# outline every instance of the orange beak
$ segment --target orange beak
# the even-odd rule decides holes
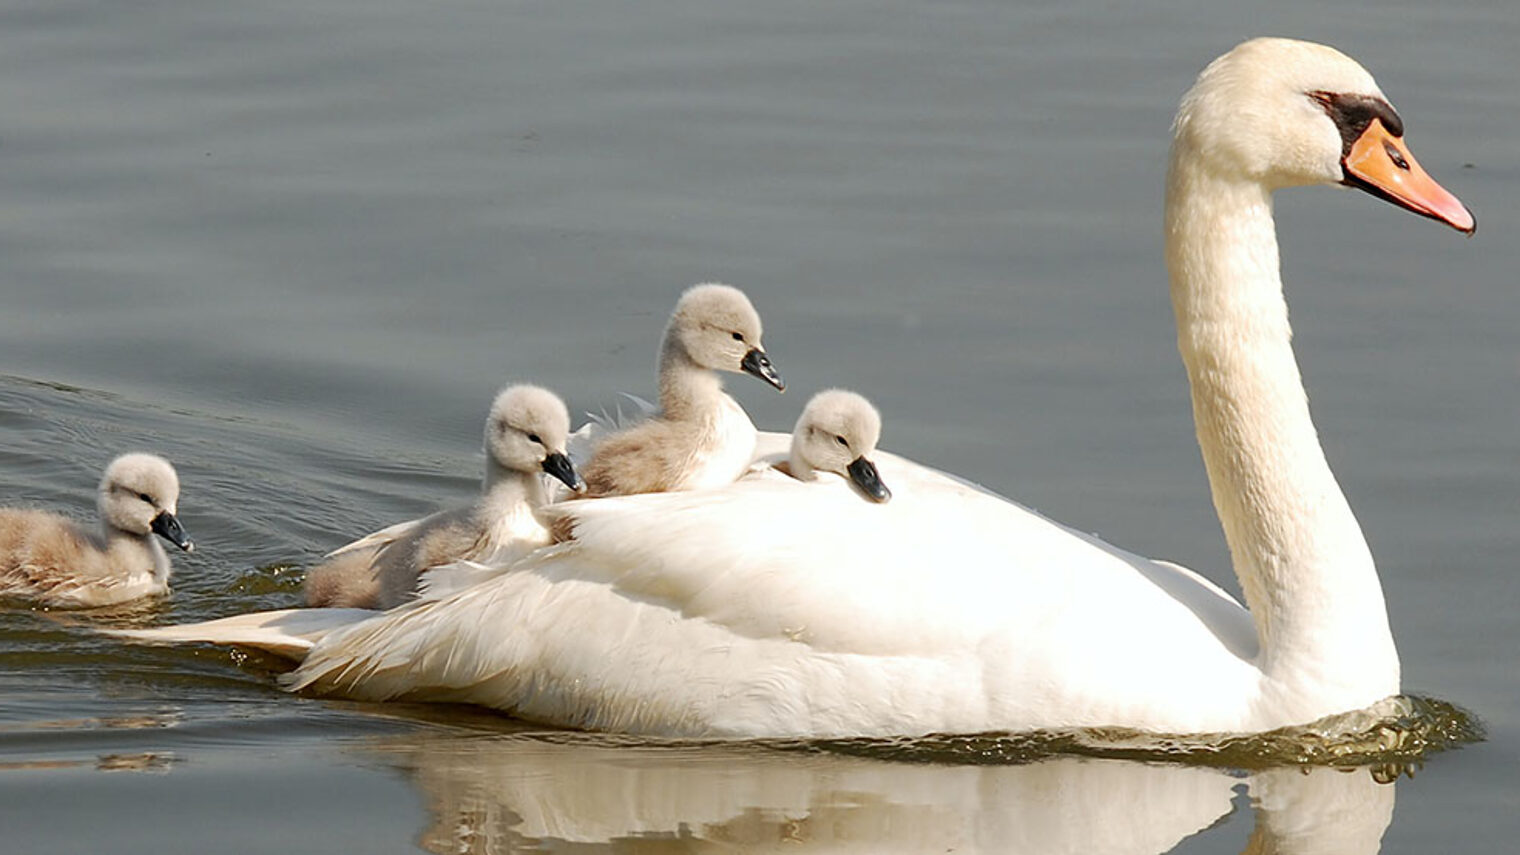
[[[1475,218],[1463,203],[1433,180],[1419,165],[1401,139],[1388,133],[1380,120],[1374,119],[1352,145],[1342,162],[1346,185],[1357,187],[1423,216],[1445,223],[1470,236],[1476,231]]]

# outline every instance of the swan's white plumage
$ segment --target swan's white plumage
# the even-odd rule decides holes
[[[298,661],[304,658],[316,641],[337,629],[356,624],[381,613],[372,610],[348,608],[297,608],[245,614],[191,624],[143,629],[101,630],[107,634],[131,640],[158,643],[202,642],[255,648]]]
[[[1261,731],[1369,706],[1398,689],[1398,662],[1372,557],[1319,446],[1293,356],[1280,281],[1270,191],[1282,185],[1339,182],[1340,132],[1311,95],[1321,89],[1381,99],[1365,70],[1330,48],[1277,39],[1248,41],[1209,66],[1179,110],[1167,200],[1168,257],[1182,354],[1191,380],[1200,446],[1249,610],[1185,567],[1133,556],[960,480],[883,452],[876,463],[898,496],[886,506],[860,502],[844,482],[801,483],[762,468],[721,489],[568,503],[552,512],[572,523],[574,540],[541,551],[476,586],[335,630],[316,642],[288,685],[375,699],[398,697],[468,701],[556,724],[675,736],[875,736],[1101,726],[1185,733]],[[1432,216],[1468,232],[1472,219],[1452,197]],[[789,436],[769,433],[756,443],[761,457],[785,455]]]
[[[1193,658],[1208,646],[1207,675],[1173,672],[1173,693],[1197,694],[1250,682],[1254,640],[1246,613],[1216,587],[1185,570],[1145,561],[1053,523],[1028,510],[885,452],[877,455],[883,479],[901,487],[887,506],[862,502],[842,480],[804,485],[778,473],[757,473],[724,490],[620,497],[561,505],[554,512],[575,519],[575,541],[539,554],[503,576],[446,599],[410,606],[336,633],[314,648],[293,683],[370,699],[397,697],[461,700],[507,709],[530,718],[586,727],[665,734],[726,736],[913,733],[1100,724],[1129,719],[1156,685],[1142,666],[1159,658]],[[1093,638],[1092,622],[1120,627],[1135,610],[1165,618],[1164,626],[1142,638]],[[1223,725],[1228,713],[1199,706],[1193,731]],[[764,449],[786,448],[788,434],[767,434]]]

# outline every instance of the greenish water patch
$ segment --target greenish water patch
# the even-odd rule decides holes
[[[284,593],[299,592],[305,575],[304,569],[296,564],[288,563],[276,563],[257,567],[243,573],[222,591],[223,593],[256,596]]]
[[[1065,755],[1253,770],[1290,766],[1371,767],[1375,776],[1387,781],[1415,771],[1427,756],[1484,740],[1484,727],[1474,714],[1443,700],[1414,696],[1397,696],[1365,710],[1332,716],[1312,723],[1255,734],[1166,735],[1121,728],[1096,728],[1014,734],[935,735],[921,738],[816,740],[784,747],[913,762],[996,764],[1022,764]]]

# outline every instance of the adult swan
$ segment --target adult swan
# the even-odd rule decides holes
[[[1249,610],[1191,570],[1134,556],[923,466],[884,453],[877,463],[895,501],[880,505],[860,501],[848,488],[758,476],[714,491],[581,501],[562,506],[575,540],[537,553],[498,578],[446,598],[424,601],[328,633],[320,633],[289,685],[371,699],[402,697],[473,702],[552,724],[649,734],[697,737],[887,736],[1113,725],[1173,733],[1254,732],[1366,707],[1399,691],[1399,664],[1373,559],[1318,444],[1289,340],[1270,195],[1279,186],[1348,184],[1471,234],[1473,216],[1421,170],[1402,142],[1403,124],[1364,68],[1331,48],[1278,38],[1244,43],[1205,68],[1177,114],[1166,205],[1167,252],[1180,344],[1211,487]]]

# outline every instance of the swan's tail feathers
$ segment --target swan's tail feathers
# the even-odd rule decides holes
[[[343,695],[357,700],[382,701],[405,697],[418,700],[475,702],[507,711],[514,707],[520,692],[528,691],[519,675],[534,673],[528,665],[540,655],[539,634],[531,625],[552,592],[549,583],[535,572],[521,573],[515,565],[512,572],[501,573],[441,599],[419,599],[395,608],[380,617],[337,630],[316,645],[298,669],[281,677],[281,685],[288,690]],[[568,617],[563,608],[551,608],[538,619],[555,624],[569,620],[579,628],[586,625],[580,616]],[[501,701],[470,693],[488,680],[491,684],[490,696],[501,695]],[[557,553],[567,547],[551,547],[534,555]]]
[[[252,613],[196,623],[136,630],[103,630],[106,634],[133,641],[154,644],[199,643],[247,647],[261,650],[301,662],[314,644],[329,633],[380,613],[371,610],[357,609],[301,608]]]

